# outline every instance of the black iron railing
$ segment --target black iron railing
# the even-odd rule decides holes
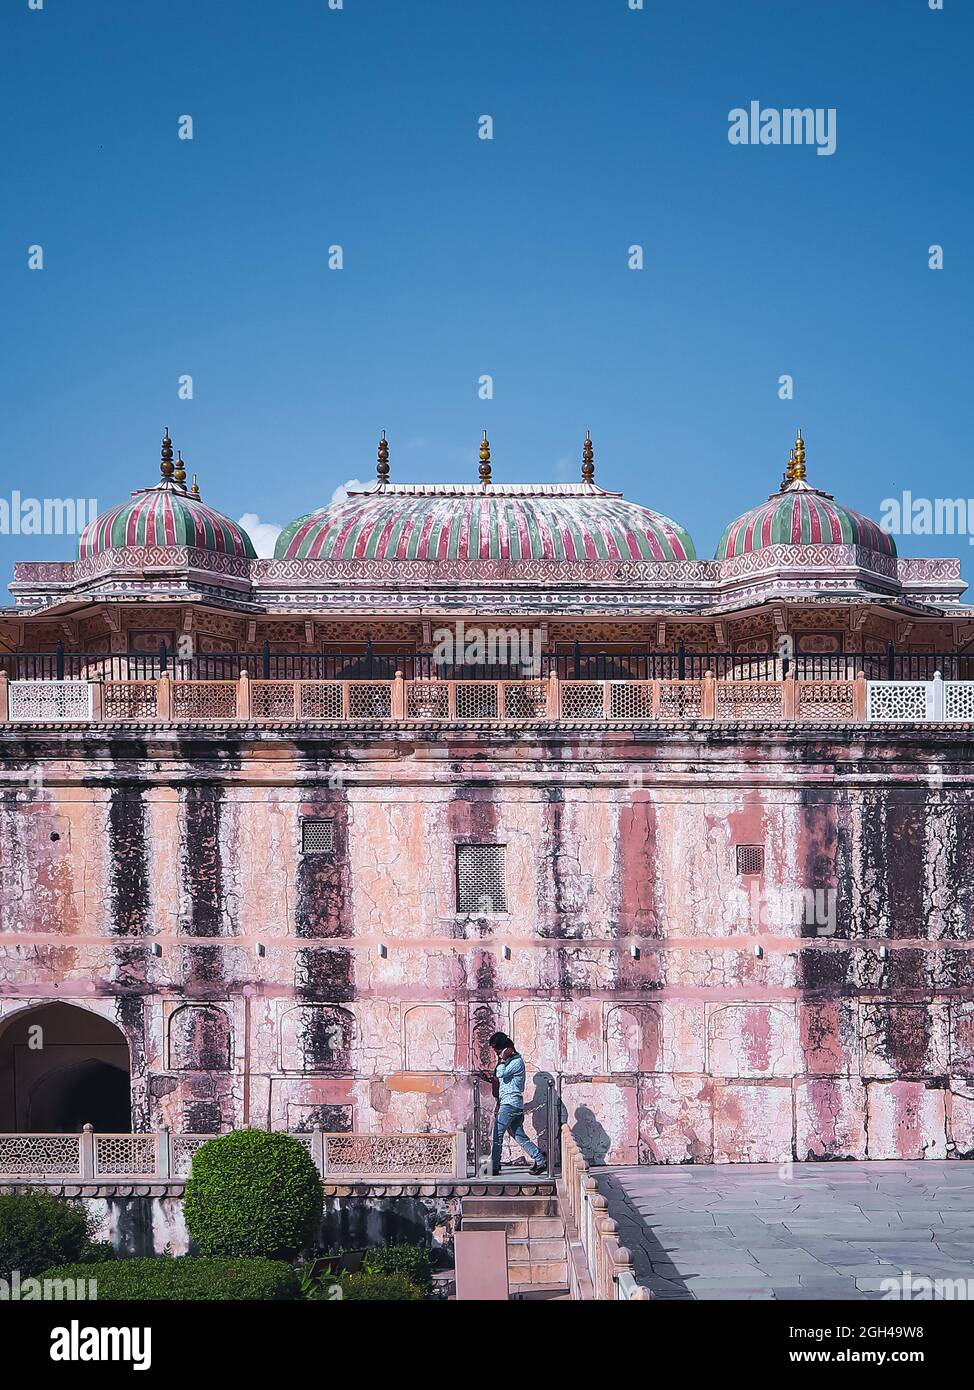
[[[896,652],[892,647],[881,653],[796,654],[791,656],[719,652],[693,652],[681,647],[674,651],[654,652],[577,652],[546,655],[541,666],[545,674],[554,669],[562,679],[603,680],[699,679],[709,671],[718,680],[779,680],[790,675],[802,680],[849,680],[861,675],[870,680],[930,680],[938,670],[945,679],[974,679],[974,654]]]
[[[358,651],[274,652],[266,645],[256,652],[179,654],[164,643],[152,653],[83,653],[65,650],[62,644],[43,653],[0,653],[0,669],[10,680],[62,680],[66,679],[149,680],[167,674],[178,680],[235,680],[244,672],[256,679],[319,680],[384,680],[400,672],[406,679],[503,680],[554,674],[564,680],[694,680],[709,672],[718,680],[778,680],[789,675],[803,680],[850,680],[861,675],[870,680],[930,680],[937,671],[947,680],[974,680],[974,653],[897,652],[892,646],[880,653],[798,654],[791,657],[740,653],[687,651],[682,645],[673,651],[594,651],[577,648],[569,652],[541,653],[536,666],[508,661],[490,663],[444,662],[427,653],[378,651],[370,647]]]

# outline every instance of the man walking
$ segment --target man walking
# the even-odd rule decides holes
[[[528,1137],[524,1129],[524,1093],[526,1074],[524,1059],[517,1051],[512,1040],[505,1033],[497,1032],[490,1037],[489,1044],[497,1058],[494,1074],[485,1073],[485,1077],[491,1082],[497,1104],[493,1134],[492,1157],[492,1176],[499,1176],[504,1135],[509,1132],[532,1160],[531,1175],[543,1175],[547,1166],[547,1157]]]

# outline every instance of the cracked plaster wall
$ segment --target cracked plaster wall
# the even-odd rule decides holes
[[[592,735],[584,748],[567,737],[542,757],[481,746],[476,756],[438,744],[342,750],[242,739],[230,747],[109,748],[110,766],[81,739],[4,757],[0,813],[0,1019],[52,998],[97,1011],[121,1028],[132,1054],[134,1124],[205,1133],[232,1125],[396,1131],[452,1129],[470,1122],[469,1070],[484,1064],[486,1039],[496,1027],[513,1033],[528,1062],[529,1105],[557,1075],[566,1116],[595,1160],[663,1162],[974,1156],[974,958],[971,949],[974,800],[963,780],[931,790],[891,743],[873,751],[868,768],[849,748],[809,750],[785,739],[600,748]],[[504,844],[508,913],[481,916],[456,913],[456,843]],[[303,856],[300,821],[309,815],[334,821],[335,854]],[[738,874],[736,845],[763,846],[763,874]],[[830,903],[830,921],[807,920],[813,902]]]

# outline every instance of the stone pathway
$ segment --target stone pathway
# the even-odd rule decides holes
[[[974,1162],[877,1162],[794,1164],[788,1177],[775,1165],[653,1166],[592,1169],[625,1245],[633,1252],[637,1279],[665,1299],[882,1299],[882,1281],[909,1271],[914,1279],[971,1280],[968,1293],[974,1298]]]

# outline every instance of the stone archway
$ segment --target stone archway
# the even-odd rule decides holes
[[[131,1132],[130,1053],[122,1031],[102,1016],[84,1008],[55,1001],[18,1012],[0,1025],[0,1132],[74,1133],[89,1123],[99,1132]]]

